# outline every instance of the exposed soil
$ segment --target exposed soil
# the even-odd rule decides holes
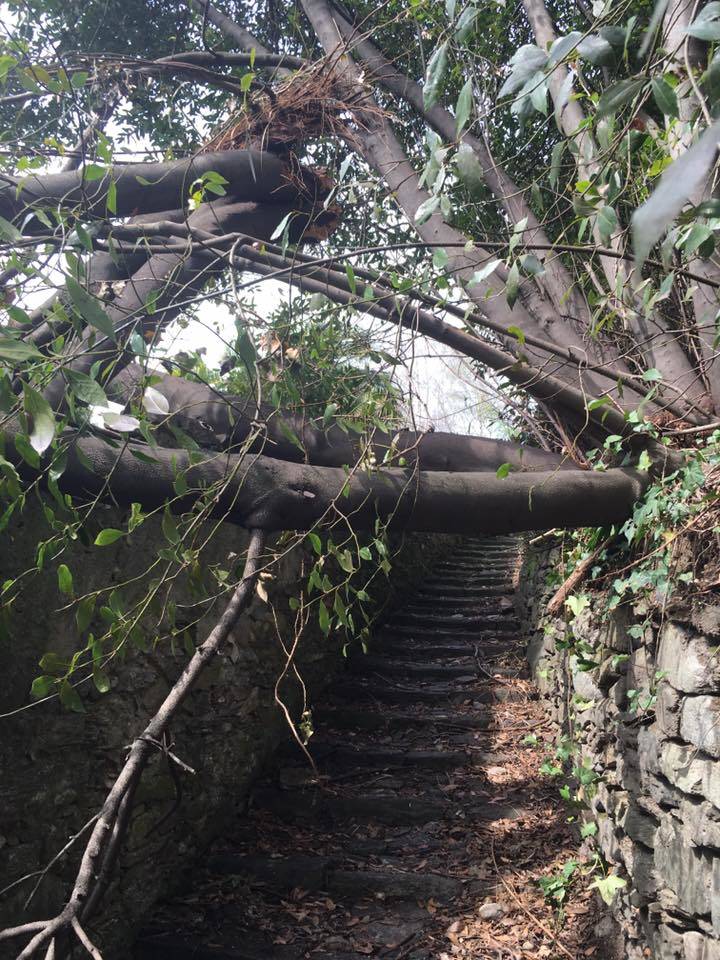
[[[279,752],[271,777],[259,785],[232,835],[215,845],[187,894],[161,906],[136,945],[135,960],[268,960],[348,960],[362,956],[406,960],[573,958],[606,956],[592,932],[600,914],[585,877],[574,880],[562,917],[545,901],[537,880],[554,873],[577,854],[579,844],[555,785],[538,773],[550,733],[528,677],[512,601],[518,544],[511,538],[467,541],[381,630],[369,655],[352,657],[346,674],[330,688],[314,718],[315,731],[309,745],[320,779],[296,745]],[[539,744],[526,743],[527,735],[537,736]]]

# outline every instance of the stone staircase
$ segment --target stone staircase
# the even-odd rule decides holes
[[[295,742],[278,752],[271,774],[254,789],[248,809],[231,835],[215,845],[184,894],[160,906],[135,945],[134,960],[302,960],[342,960],[370,955],[398,960],[428,960],[439,956],[438,912],[483,901],[492,890],[489,881],[473,872],[465,839],[491,821],[521,819],[522,807],[497,796],[485,770],[513,760],[487,751],[493,705],[527,696],[526,685],[513,683],[524,671],[512,598],[520,541],[511,537],[464,541],[409,601],[388,620],[373,641],[370,653],[352,655],[346,672],[330,687],[313,716],[315,731],[306,748],[314,764]]]

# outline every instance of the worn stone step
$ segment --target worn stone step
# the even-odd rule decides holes
[[[512,585],[504,584],[497,584],[496,586],[472,587],[465,583],[458,583],[453,586],[431,583],[427,583],[422,589],[417,592],[416,597],[444,597],[448,599],[455,597],[472,597],[481,600],[491,597],[499,597],[508,595],[514,592]]]
[[[436,640],[435,638],[414,640],[389,637],[385,639],[379,638],[372,644],[370,651],[371,655],[403,659],[418,663],[425,660],[450,659],[464,657],[474,657],[479,651],[484,661],[493,656],[499,656],[511,649],[510,645],[505,641],[487,641],[481,645],[467,641],[459,641],[452,637],[445,640]],[[366,656],[360,651],[351,655],[350,659]]]
[[[389,683],[364,682],[359,678],[352,683],[341,682],[334,685],[333,694],[347,702],[377,701],[378,703],[401,704],[423,703],[443,705],[449,703],[461,703],[467,701],[478,703],[515,702],[526,699],[525,694],[505,686],[479,688],[465,686],[461,689],[455,684],[431,684],[421,687],[412,687]]]
[[[462,662],[416,662],[405,660],[369,656],[353,658],[348,664],[350,671],[355,675],[405,678],[409,681],[415,678],[422,680],[433,679],[474,682],[480,677],[488,678],[488,675],[502,677],[517,676],[517,669],[509,669],[496,665],[484,666],[481,652],[478,658],[464,658]]]
[[[307,891],[317,891],[352,900],[370,897],[386,900],[428,900],[447,901],[460,894],[463,886],[461,880],[436,874],[387,869],[354,870],[341,867],[331,858],[305,856],[282,857],[246,856],[231,853],[222,853],[209,856],[207,862],[208,871],[218,876],[242,876],[278,890],[300,888]]]
[[[328,704],[314,711],[314,716],[317,722],[337,730],[394,730],[404,728],[428,728],[432,730],[446,730],[477,731],[486,729],[491,723],[490,714],[479,714],[477,709],[470,714],[454,711],[433,711],[427,710],[420,712],[384,710],[375,711],[364,707],[360,709],[349,706]]]
[[[426,624],[395,624],[387,623],[384,628],[384,633],[395,639],[404,638],[419,640],[440,640],[444,638],[453,639],[457,641],[479,642],[485,639],[492,640],[515,637],[519,634],[518,626],[511,624],[496,623],[489,627],[478,626],[474,628],[459,625],[445,625],[434,628]]]
[[[467,763],[468,757],[466,752],[442,750],[412,750],[395,747],[375,746],[359,747],[327,737],[313,736],[306,748],[317,764],[334,769],[351,767],[356,768],[378,769],[406,767],[429,770],[447,770],[454,769]],[[294,741],[279,749],[277,756],[299,758],[306,763],[306,757]]]
[[[426,627],[440,630],[444,627],[458,627],[462,629],[479,628],[487,630],[499,627],[505,630],[513,630],[517,632],[520,628],[520,621],[515,616],[506,616],[501,614],[481,613],[474,614],[468,613],[435,613],[434,617],[431,610],[411,611],[396,614],[387,621],[387,626],[391,628],[398,626],[407,626]]]

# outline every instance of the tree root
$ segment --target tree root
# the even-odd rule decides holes
[[[254,529],[251,534],[244,571],[224,612],[206,639],[197,649],[180,676],[144,730],[131,745],[123,767],[106,797],[84,851],[72,891],[64,908],[54,917],[47,920],[34,921],[0,931],[0,941],[32,935],[31,939],[18,955],[17,960],[28,960],[44,951],[45,960],[54,960],[58,938],[72,932],[91,958],[101,960],[103,956],[87,935],[83,925],[96,910],[110,881],[128,825],[134,794],[150,756],[202,672],[224,643],[240,615],[252,600],[265,541],[265,533]]]

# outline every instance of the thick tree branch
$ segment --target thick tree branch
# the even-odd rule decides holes
[[[393,433],[374,430],[367,443],[350,437],[334,419],[317,428],[305,415],[278,410],[268,405],[263,406],[259,418],[255,398],[239,396],[224,396],[207,385],[153,372],[152,387],[167,399],[169,407],[168,418],[182,426],[189,421],[201,421],[222,449],[232,452],[257,436],[248,450],[287,461],[334,467],[350,466],[363,458],[373,457],[377,464],[396,465],[401,458],[410,466],[418,465],[419,469],[452,472],[494,471],[506,462],[515,470],[538,470],[575,469],[573,462],[567,458],[525,445],[489,438],[459,435],[441,432],[421,433],[402,429]],[[140,391],[147,375],[142,367],[133,363],[112,382],[112,398],[126,402]]]

